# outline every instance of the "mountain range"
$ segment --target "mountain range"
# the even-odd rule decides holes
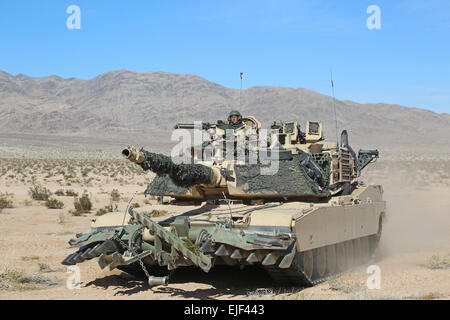
[[[195,121],[214,122],[220,119],[225,120],[230,110],[238,109],[245,115],[255,115],[266,128],[276,120],[298,120],[304,130],[306,120],[319,120],[323,122],[326,138],[336,140],[335,118],[333,98],[304,88],[254,87],[241,91],[227,88],[195,75],[154,72],[141,73],[125,70],[106,72],[90,80],[82,80],[74,78],[65,79],[55,76],[33,78],[20,74],[16,76],[0,71],[0,134],[10,134],[73,137],[92,137],[113,142],[117,139],[144,143],[149,146],[153,144],[164,145],[170,141],[170,134],[175,124]],[[450,114],[438,114],[427,110],[383,103],[371,104],[362,104],[351,101],[334,100],[338,130],[347,129],[351,144],[361,148],[395,147],[407,148],[449,146],[450,136]]]

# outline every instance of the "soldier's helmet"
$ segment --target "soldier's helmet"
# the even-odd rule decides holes
[[[242,116],[239,111],[235,110],[231,111],[228,118],[229,124],[238,125],[240,125],[242,122]],[[233,116],[237,116],[238,118],[238,122],[235,124],[233,124],[231,120]]]

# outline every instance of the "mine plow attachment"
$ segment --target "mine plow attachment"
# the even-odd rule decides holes
[[[134,210],[130,209],[129,213],[137,223],[139,223],[149,230],[150,234],[155,236],[154,246],[150,250],[154,260],[158,262],[159,265],[168,265],[169,269],[175,269],[178,265],[177,260],[181,257],[186,259],[196,266],[200,267],[205,272],[209,272],[212,266],[212,259],[198,250],[193,251],[189,249],[181,238],[166,229],[148,217]],[[171,246],[171,252],[170,254],[163,250],[162,249],[162,240]]]

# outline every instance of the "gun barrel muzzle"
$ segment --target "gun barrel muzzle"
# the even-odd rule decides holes
[[[139,164],[144,162],[145,161],[145,157],[143,153],[139,151],[135,148],[131,146],[128,147],[122,150],[122,155],[132,162],[137,163]]]

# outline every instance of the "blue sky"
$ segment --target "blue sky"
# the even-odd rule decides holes
[[[43,0],[39,1],[18,0],[0,2],[0,69],[15,75],[21,73],[35,77],[51,75],[89,79],[110,70],[158,71],[195,74],[224,86],[234,88],[240,88],[239,72],[244,72],[244,88],[267,85],[311,89],[330,96],[330,70],[332,66],[336,85],[336,98],[361,102],[379,102],[392,103],[450,113],[450,0],[344,1],[299,0],[293,1],[248,1],[242,0],[164,1]],[[78,5],[81,10],[81,30],[68,30],[66,8],[71,5]],[[381,30],[369,30],[365,24],[370,15],[366,11],[370,5],[378,5],[381,11]]]

